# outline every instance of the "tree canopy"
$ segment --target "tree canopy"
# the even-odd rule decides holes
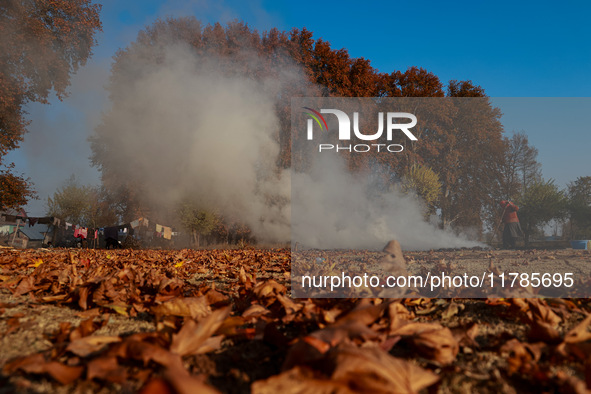
[[[572,181],[568,186],[568,209],[570,216],[572,237],[575,239],[587,239],[591,238],[591,176],[585,176],[577,178],[573,183]]]
[[[408,192],[413,192],[423,200],[426,206],[425,213],[427,217],[435,212],[435,208],[441,195],[441,183],[438,174],[434,172],[431,168],[419,164],[415,164],[408,169],[404,174],[402,178],[402,190]]]
[[[185,200],[178,208],[178,214],[184,228],[191,232],[195,246],[200,247],[200,236],[207,236],[213,232],[220,223],[221,221],[218,215],[214,212],[200,207],[193,201],[189,200]]]
[[[76,225],[80,225],[93,228],[98,227],[109,226],[118,223],[118,218],[105,193],[101,188],[93,186],[81,185],[77,179],[72,175],[47,201],[47,215],[56,217]]]
[[[557,187],[552,179],[548,180],[539,179],[531,182],[525,191],[519,202],[520,207],[519,214],[519,218],[524,232],[526,245],[528,244],[531,235],[533,234],[543,226],[552,220],[563,217],[566,212],[567,202],[564,192]]]
[[[281,85],[281,92],[275,104],[279,127],[274,138],[279,142],[280,149],[277,159],[278,169],[291,167],[291,109],[290,98],[296,96],[365,97],[449,97],[451,101],[431,111],[439,118],[426,128],[419,144],[408,145],[404,157],[391,157],[385,165],[400,177],[416,163],[423,163],[431,169],[446,169],[438,173],[442,193],[436,204],[432,202],[431,211],[440,210],[444,226],[464,226],[483,227],[482,205],[494,204],[492,195],[498,190],[498,181],[506,147],[502,134],[503,130],[499,121],[500,112],[491,105],[482,88],[469,81],[451,81],[446,85],[433,73],[419,67],[410,67],[406,71],[380,72],[371,66],[370,59],[352,58],[346,49],[335,49],[324,39],[315,39],[308,29],[281,31],[274,29],[260,33],[242,22],[234,21],[225,26],[218,23],[206,26],[191,16],[157,21],[140,32],[135,42],[116,53],[109,88],[113,108],[119,108],[126,103],[121,87],[141,83],[144,74],[152,72],[150,66],[165,63],[165,52],[175,45],[182,45],[201,59],[215,58],[219,69],[228,75],[237,75],[263,83],[297,65],[309,83],[303,85],[299,79],[289,79]],[[142,198],[142,185],[130,176],[130,163],[118,162],[124,155],[120,154],[118,137],[109,136],[113,127],[108,113],[91,139],[93,163],[101,170],[104,185],[127,200],[127,211],[150,212],[149,202]],[[479,97],[463,112],[455,108],[461,101],[453,102],[456,97]],[[351,159],[350,170],[363,169],[372,158],[368,155],[364,158]],[[439,120],[456,126],[446,131],[435,125]],[[142,114],[137,111],[137,121],[128,121],[132,128],[141,123]],[[127,111],[132,120],[137,107]],[[137,68],[138,61],[147,67]],[[462,113],[463,119],[457,118],[457,113]]]
[[[5,0],[0,3],[0,90],[0,166],[6,167],[0,174],[0,206],[21,206],[34,195],[27,179],[13,172],[13,166],[9,163],[3,163],[4,156],[11,150],[16,149],[22,141],[28,124],[24,107],[29,102],[47,103],[52,90],[60,100],[66,96],[71,75],[91,57],[91,48],[96,44],[95,35],[101,28],[99,17],[100,5],[93,4],[92,0]]]

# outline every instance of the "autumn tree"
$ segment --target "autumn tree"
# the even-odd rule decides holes
[[[13,208],[25,206],[29,199],[36,198],[36,194],[32,189],[32,185],[28,179],[21,175],[11,172],[11,169],[14,168],[14,164],[12,163],[7,166],[8,168],[0,170],[0,207]]]
[[[218,24],[204,26],[195,18],[188,17],[175,19],[159,20],[139,33],[136,41],[116,54],[108,89],[115,108],[130,104],[125,97],[129,92],[118,87],[128,86],[131,81],[140,81],[163,62],[171,47],[183,47],[183,53],[194,55],[196,59],[215,63],[216,73],[231,78],[237,77],[262,84],[269,80],[281,80],[281,95],[276,99],[275,110],[281,126],[273,136],[281,148],[277,163],[281,167],[288,167],[290,163],[291,96],[317,95],[316,91],[301,81],[300,77],[280,77],[279,73],[287,73],[286,69],[293,68],[299,63],[309,64],[310,57],[302,58],[303,54],[312,55],[306,48],[310,40],[309,32],[296,30],[290,34],[273,30],[262,35],[241,22],[232,22],[224,27]],[[118,196],[126,211],[123,216],[160,212],[162,207],[157,208],[146,197],[150,192],[137,174],[145,175],[146,171],[122,155],[118,135],[108,132],[119,126],[112,123],[112,115],[107,113],[102,123],[91,138],[92,162],[101,171],[103,184],[114,195]],[[140,142],[145,145],[157,144],[161,135],[149,135]],[[141,107],[126,112],[129,117],[138,116],[133,125],[141,123]],[[179,149],[186,149],[190,145],[186,143],[179,143]],[[173,178],[174,173],[165,175]]]
[[[29,102],[47,103],[51,90],[61,99],[66,96],[71,74],[84,64],[91,54],[91,49],[95,44],[95,33],[102,28],[99,18],[100,5],[93,4],[91,0],[5,0],[0,3],[0,100],[0,165],[5,167],[0,173],[0,206],[15,206],[24,205],[33,195],[30,182],[23,176],[13,173],[13,164],[2,162],[8,151],[18,148],[28,124],[24,107]]]
[[[503,128],[500,122],[501,113],[498,108],[493,107],[490,101],[480,86],[473,85],[470,81],[450,81],[447,93],[454,107],[449,112],[452,126],[442,128],[440,132],[431,138],[444,142],[429,156],[428,163],[433,168],[444,168],[440,173],[443,186],[440,206],[442,227],[454,227],[460,229],[468,227],[481,232],[485,218],[484,212],[493,209],[494,202],[491,197],[498,188],[498,180],[500,176],[499,165],[503,160],[506,146],[503,142]]]
[[[446,90],[437,76],[422,68],[412,67],[405,72],[395,72],[384,76],[384,89],[383,93],[385,97],[404,97],[406,104],[397,109],[415,114],[420,121],[412,130],[418,140],[413,142],[401,135],[398,140],[391,141],[404,146],[404,154],[389,158],[392,171],[401,175],[407,172],[417,163],[423,163],[433,169],[437,169],[441,186],[441,195],[434,209],[440,213],[441,227],[460,230],[470,227],[480,232],[487,217],[486,212],[493,210],[494,196],[498,188],[500,169],[506,147],[502,137],[503,130],[500,120],[501,113],[497,108],[493,107],[483,88],[474,84],[470,81],[450,81]],[[424,99],[437,96],[438,100]]]
[[[219,215],[212,211],[201,207],[193,201],[189,200],[184,200],[179,206],[178,211],[178,215],[184,228],[191,232],[193,242],[196,247],[200,247],[201,243],[201,237],[210,235],[218,226],[221,222]]]
[[[118,219],[117,215],[109,203],[104,190],[95,186],[81,185],[77,179],[73,175],[50,197],[48,197],[46,215],[53,216],[74,224],[93,228],[114,225],[118,223]]]
[[[538,150],[529,144],[527,135],[523,132],[519,132],[514,134],[508,141],[508,147],[506,153],[506,157],[502,171],[503,179],[503,186],[504,198],[509,199],[517,199],[528,187],[531,183],[541,179],[541,165],[537,160]]]
[[[425,215],[427,217],[435,212],[438,200],[441,195],[441,183],[438,174],[428,167],[420,164],[414,164],[409,170],[405,172],[402,178],[402,190],[406,192],[413,192],[422,199],[426,206]]]
[[[566,212],[567,202],[565,194],[554,183],[551,179],[546,181],[541,179],[531,182],[521,197],[518,201],[520,208],[518,214],[524,234],[526,247],[529,243],[531,236],[542,229],[542,227],[554,219],[559,219],[563,218]]]
[[[374,152],[362,155],[345,155],[349,171],[363,172],[375,163],[399,178],[418,163],[437,170],[442,193],[430,211],[440,212],[442,227],[481,229],[485,219],[483,211],[491,210],[499,191],[500,170],[507,146],[503,138],[499,110],[493,107],[483,88],[468,81],[451,81],[447,86],[434,74],[423,68],[411,67],[406,70],[381,73],[372,67],[369,59],[351,57],[347,50],[332,48],[329,42],[314,38],[313,33],[305,29],[286,31],[275,29],[260,33],[238,20],[227,24],[204,25],[193,17],[157,21],[140,32],[136,40],[116,54],[109,86],[110,96],[114,108],[120,108],[132,101],[124,98],[129,92],[120,86],[139,86],[145,74],[166,60],[166,51],[177,44],[195,55],[196,62],[215,59],[217,72],[263,83],[280,80],[282,84],[274,105],[278,123],[277,132],[273,136],[280,146],[277,168],[298,168],[304,160],[295,156],[296,163],[292,163],[291,147],[305,138],[304,134],[291,133],[291,97],[399,97],[412,100],[401,111],[416,113],[421,120],[416,130],[419,141],[410,141],[403,134],[392,142],[404,145],[404,155],[381,155]],[[121,125],[111,124],[108,113],[104,123],[98,127],[92,139],[92,160],[102,173],[103,185],[119,197],[128,217],[153,210],[146,196],[150,192],[136,174],[143,176],[147,173],[121,153],[118,134],[111,131]],[[136,120],[123,122],[133,128],[142,123],[142,107],[136,106],[124,112]],[[137,139],[139,145],[158,144],[149,137]],[[179,144],[177,156],[182,157],[187,144]],[[299,77],[283,79],[286,70]],[[426,97],[437,97],[438,100],[425,101],[415,105]],[[176,174],[162,175],[173,180]],[[212,205],[205,210],[216,210]],[[137,136],[143,132],[138,127]],[[360,142],[353,139],[352,144]]]
[[[445,96],[442,83],[436,75],[423,68],[414,66],[408,68],[405,72],[395,71],[388,75],[384,75],[383,95],[390,97],[441,97]]]
[[[570,219],[570,225],[571,235],[573,239],[591,239],[591,176],[578,177],[574,182],[569,183],[568,188],[568,208]]]

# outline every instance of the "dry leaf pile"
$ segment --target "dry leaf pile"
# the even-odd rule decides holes
[[[139,250],[105,251],[82,250],[20,251],[0,250],[0,328],[6,353],[13,346],[28,350],[3,360],[0,386],[6,391],[69,392],[73,390],[153,393],[234,392],[274,393],[435,392],[548,392],[555,391],[586,392],[591,386],[591,303],[585,300],[510,298],[468,299],[350,299],[291,299],[290,294],[290,250],[143,251]],[[34,335],[40,336],[38,350],[27,343]],[[43,322],[43,313],[55,311],[51,322]],[[448,252],[447,261],[454,261],[454,252]]]

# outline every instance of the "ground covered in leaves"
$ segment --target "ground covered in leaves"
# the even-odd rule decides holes
[[[290,250],[245,250],[175,251],[128,250],[116,251],[74,250],[23,250],[0,249],[0,392],[40,392],[247,393],[456,392],[586,392],[591,386],[591,302],[587,299],[518,298],[403,298],[291,299]],[[407,254],[407,261],[453,264],[466,254],[458,250]],[[489,265],[494,251],[472,251],[470,257]],[[538,261],[549,252],[519,252],[519,259]],[[586,251],[568,256],[568,264],[590,261],[590,255]]]

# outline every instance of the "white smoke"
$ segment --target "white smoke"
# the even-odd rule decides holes
[[[393,193],[377,198],[367,196],[371,186],[368,181],[350,174],[338,160],[327,158],[316,162],[308,174],[295,174],[291,180],[288,171],[277,171],[277,159],[280,152],[278,133],[280,126],[275,107],[286,85],[307,84],[304,74],[295,67],[288,67],[276,77],[259,80],[225,69],[224,63],[213,57],[198,56],[189,47],[174,45],[164,50],[161,61],[147,64],[142,57],[127,63],[132,80],[120,80],[111,85],[112,108],[106,113],[96,136],[111,149],[104,152],[104,160],[109,163],[110,171],[116,171],[137,185],[136,191],[153,206],[170,211],[180,200],[189,196],[206,207],[213,207],[224,216],[235,218],[249,225],[257,239],[284,242],[298,242],[309,247],[338,248],[380,248],[391,239],[397,239],[405,249],[421,249],[472,246],[476,244],[439,230],[424,222],[420,206],[414,197]],[[257,63],[256,55],[242,54],[240,61]]]
[[[372,193],[373,186],[370,177],[351,174],[346,170],[345,163],[335,152],[324,152],[329,154],[320,154],[309,173],[292,174],[292,229],[293,241],[299,243],[304,247],[327,249],[337,248],[348,249],[380,249],[389,241],[396,238],[405,250],[420,250],[462,247],[473,247],[479,244],[457,236],[449,231],[443,231],[424,221],[421,204],[416,196],[402,193],[396,190],[385,193]]]
[[[226,217],[237,218],[249,225],[260,238],[271,240],[289,240],[289,180],[276,170],[276,161],[279,154],[279,146],[276,140],[279,126],[274,104],[282,84],[275,80],[257,81],[241,76],[228,75],[214,58],[199,57],[183,46],[175,46],[165,50],[162,62],[148,65],[138,60],[131,71],[138,76],[131,82],[112,87],[113,106],[106,115],[98,137],[110,147],[105,157],[109,168],[137,184],[143,200],[162,212],[170,211],[183,199],[189,197],[208,209],[214,209]],[[286,202],[270,211],[269,200]],[[292,78],[287,72],[279,78]]]

